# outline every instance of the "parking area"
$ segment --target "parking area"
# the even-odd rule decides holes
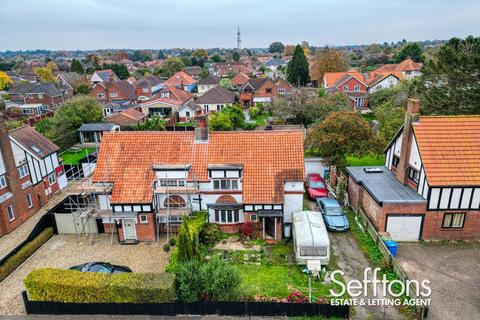
[[[480,244],[462,244],[450,245],[437,243],[417,244],[400,244],[397,259],[410,277],[419,281],[430,280],[432,291],[432,304],[429,311],[428,320],[449,320],[472,319],[472,315],[480,314]]]
[[[134,272],[163,272],[169,256],[163,249],[163,245],[166,241],[161,241],[153,243],[140,243],[136,245],[120,245],[114,236],[112,244],[110,235],[104,234],[100,235],[95,235],[93,244],[91,244],[89,236],[63,235],[57,235],[53,237],[23,264],[3,281],[0,284],[0,314],[7,315],[20,315],[25,313],[21,296],[21,291],[24,290],[23,279],[31,270],[38,268],[52,267],[53,268],[67,268],[73,265],[94,261],[103,261],[121,265],[129,266]]]

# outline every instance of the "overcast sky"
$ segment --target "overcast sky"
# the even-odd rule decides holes
[[[242,35],[242,47],[267,47],[272,41],[280,41],[287,44],[294,44],[306,40],[312,45],[331,45],[379,43],[401,40],[405,38],[410,41],[432,39],[447,39],[455,36],[480,35],[480,0],[275,0],[55,0],[0,0],[0,50],[31,49],[163,48],[236,47],[236,25],[240,25]]]

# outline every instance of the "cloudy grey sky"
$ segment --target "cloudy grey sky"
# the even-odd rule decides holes
[[[311,45],[358,44],[400,40],[404,38],[410,41],[430,39],[447,39],[453,36],[480,35],[480,1],[475,0],[264,0],[26,0],[0,0],[0,50],[15,49],[86,49],[109,48],[167,48],[232,47],[236,46],[236,26],[241,25],[243,47],[265,47],[274,41],[292,44],[307,40]]]

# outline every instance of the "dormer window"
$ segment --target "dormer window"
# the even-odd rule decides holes
[[[239,182],[238,184],[238,179],[217,179],[213,180],[213,189],[216,190],[238,190]]]
[[[159,179],[159,185],[162,187],[183,187],[186,185],[186,181],[183,179]]]

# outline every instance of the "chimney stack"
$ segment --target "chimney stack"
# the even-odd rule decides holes
[[[409,163],[408,165],[411,151],[411,146],[413,138],[413,134],[412,123],[418,122],[418,118],[420,110],[420,104],[419,100],[415,98],[408,99],[407,109],[405,115],[403,131],[401,151],[400,152],[400,157],[397,172],[397,177],[400,182],[407,185]]]
[[[16,216],[19,220],[23,219],[24,214],[26,211],[26,202],[21,184],[19,175],[15,161],[7,127],[6,126],[4,116],[0,112],[0,148],[6,172],[5,177],[6,175],[7,184],[9,188],[13,195],[13,206],[14,212]]]
[[[366,65],[364,64],[362,64],[360,68],[360,73],[364,74],[365,72],[366,74]]]
[[[207,143],[208,141],[208,119],[206,115],[201,114],[194,117],[195,125],[195,143]]]

